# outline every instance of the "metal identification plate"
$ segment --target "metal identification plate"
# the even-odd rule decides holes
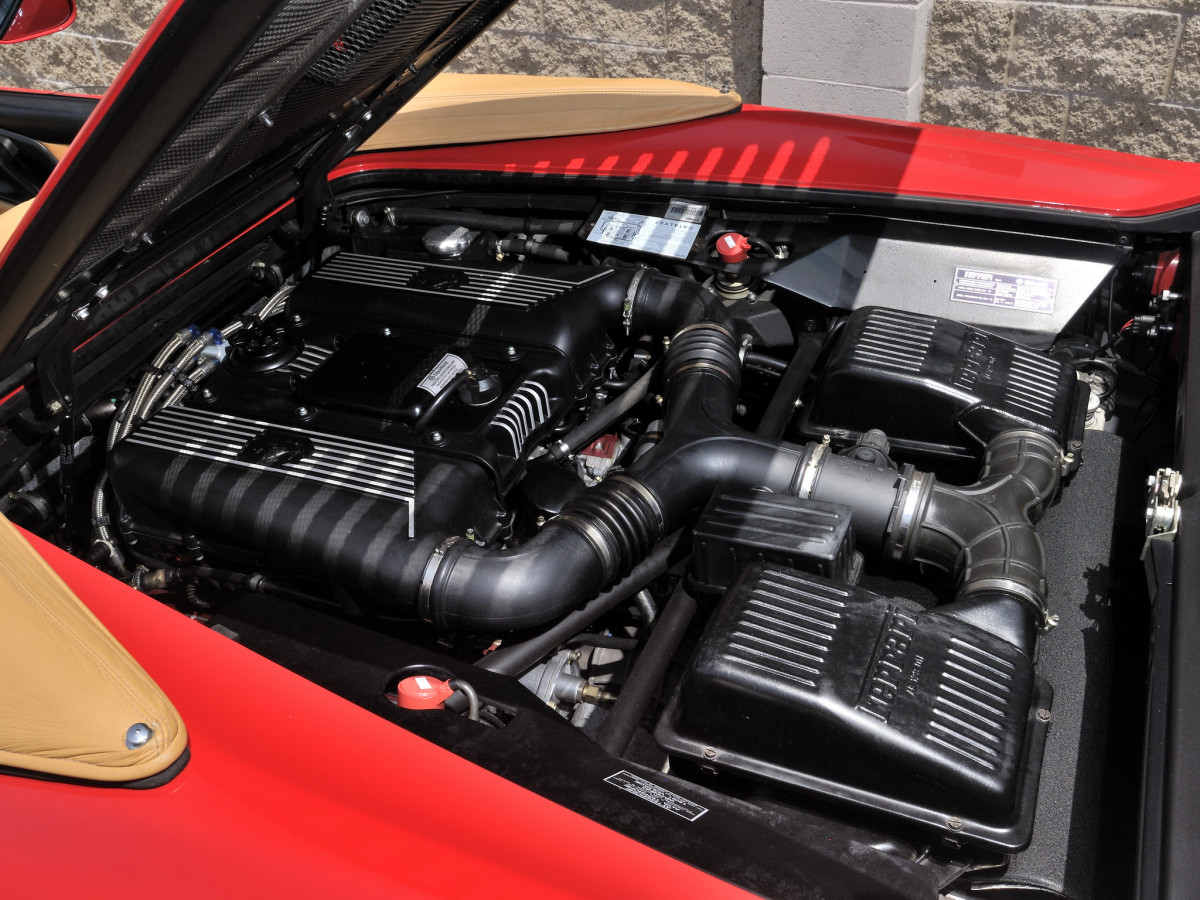
[[[951,296],[952,301],[978,304],[1046,314],[1053,314],[1058,286],[1058,280],[1022,275],[1015,275],[961,267],[956,269]]]
[[[690,821],[696,821],[709,810],[679,795],[630,772],[623,770],[603,779],[608,783]]]

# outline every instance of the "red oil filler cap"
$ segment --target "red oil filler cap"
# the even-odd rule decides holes
[[[399,682],[397,692],[397,704],[404,709],[434,709],[443,708],[445,702],[454,692],[447,681],[424,675],[416,675],[404,678]]]
[[[731,232],[723,235],[717,239],[716,246],[718,255],[723,262],[728,264],[744,262],[748,257],[751,246],[750,241],[742,234]]]

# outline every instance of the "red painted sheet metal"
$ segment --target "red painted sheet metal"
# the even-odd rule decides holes
[[[674,125],[604,134],[360,154],[341,163],[331,175],[335,177],[379,168],[627,177],[646,176],[686,181],[792,187],[1048,208],[1121,217],[1140,217],[1200,204],[1200,164],[1161,160],[1020,137],[933,126],[747,106],[737,113]]]
[[[0,803],[7,823],[2,853],[5,896],[125,898],[147,892],[174,898],[482,897],[577,898],[748,897],[744,893],[518,787],[338,698],[41,541],[34,541],[44,556],[172,698],[188,726],[192,759],[180,775],[164,787],[143,791],[77,786],[0,775]]]

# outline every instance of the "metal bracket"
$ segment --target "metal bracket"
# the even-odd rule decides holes
[[[1149,477],[1147,483],[1147,504],[1145,516],[1147,527],[1147,534],[1140,558],[1144,560],[1149,550],[1151,541],[1160,541],[1173,542],[1178,531],[1181,517],[1179,497],[1183,481],[1180,473],[1168,468],[1160,468],[1157,472]]]

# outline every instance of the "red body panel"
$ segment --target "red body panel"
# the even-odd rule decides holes
[[[0,44],[9,44],[30,40],[54,33],[69,27],[75,20],[77,11],[74,0],[25,0],[17,11],[11,23],[0,40]]]
[[[169,897],[534,897],[538,898],[745,897],[749,895],[533,794],[344,701],[35,538],[42,554],[170,696],[188,725],[192,757],[184,771],[165,787],[147,790],[78,786],[0,775],[0,806],[4,811],[4,895],[59,898],[129,897],[146,890]]]
[[[951,128],[748,106],[737,113],[679,124],[617,133],[361,154],[347,160],[334,170],[333,177],[379,168],[627,177],[640,176],[703,182],[793,187],[827,191],[856,192],[1034,207],[1124,217],[1148,216],[1200,204],[1200,165],[1147,158],[1020,137],[959,130]]]

